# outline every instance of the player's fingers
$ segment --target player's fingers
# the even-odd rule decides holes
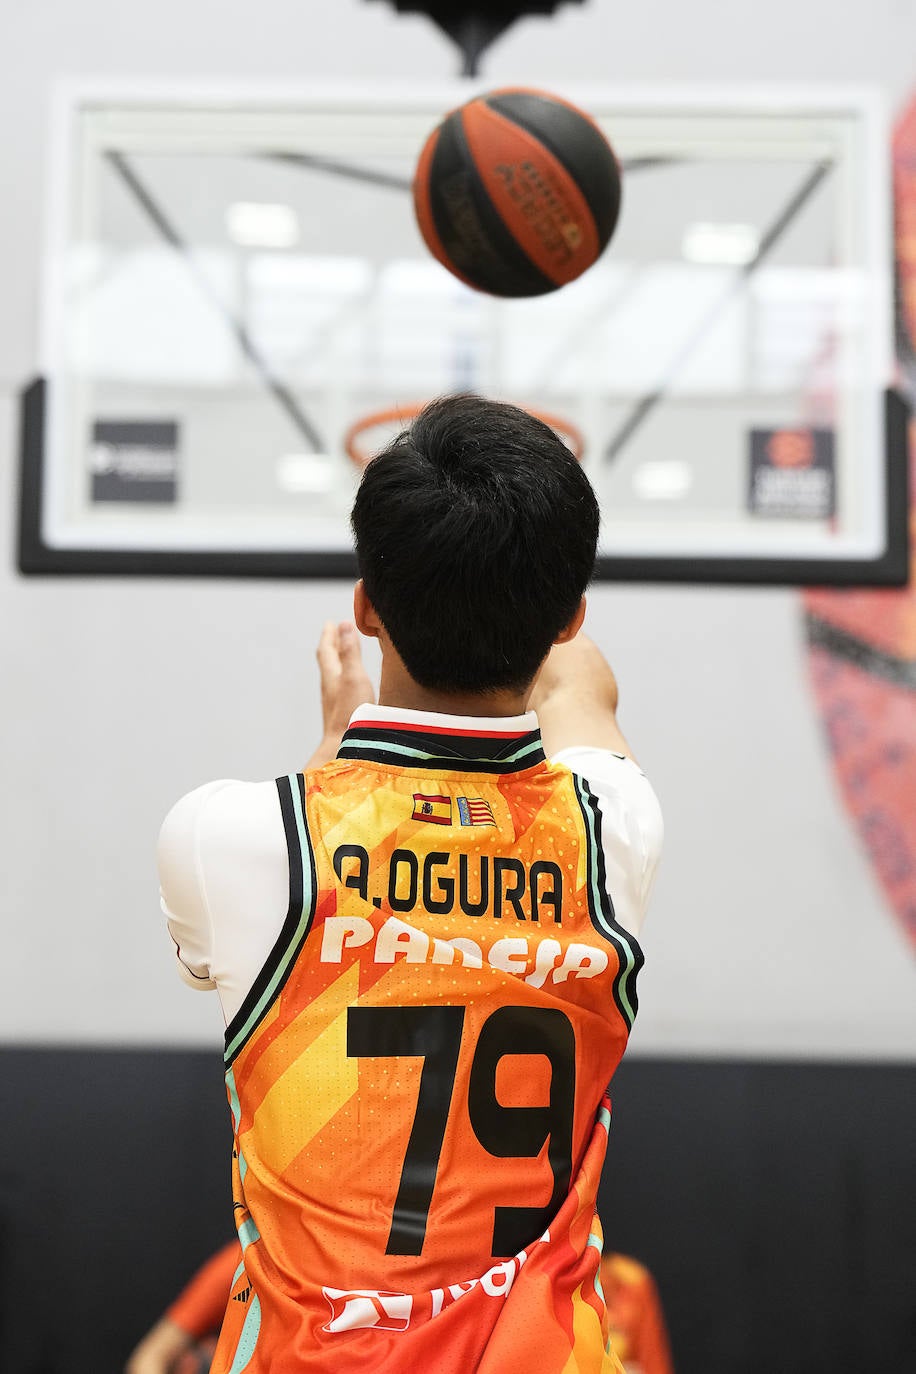
[[[337,643],[342,674],[346,678],[362,677],[364,673],[361,654],[361,647],[360,638],[355,626],[349,622],[342,622],[337,628]]]
[[[322,677],[327,678],[340,672],[341,668],[340,655],[338,649],[338,626],[333,622],[326,622],[320,637],[316,655]]]

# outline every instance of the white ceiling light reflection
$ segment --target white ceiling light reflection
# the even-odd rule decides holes
[[[682,460],[673,459],[643,463],[632,475],[632,487],[636,495],[644,500],[670,501],[684,499],[690,491],[693,481],[693,473],[689,464]]]
[[[227,233],[232,241],[243,248],[280,249],[290,248],[298,244],[300,237],[299,221],[295,211],[288,205],[279,203],[241,202],[232,203],[228,208],[226,218]]]
[[[753,225],[742,223],[696,222],[686,227],[682,243],[682,255],[685,260],[699,265],[738,266],[746,265],[756,257],[760,246],[759,232]]]
[[[277,485],[282,491],[299,495],[315,495],[327,493],[333,485],[335,460],[328,454],[312,453],[294,453],[284,455],[277,460],[275,472]]]

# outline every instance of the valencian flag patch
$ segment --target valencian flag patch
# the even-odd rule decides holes
[[[415,820],[444,825],[452,825],[452,804],[450,796],[419,794],[414,793],[413,798],[414,805],[411,819]]]
[[[457,800],[460,822],[462,826],[495,826],[496,824],[489,802],[482,798],[460,797]]]

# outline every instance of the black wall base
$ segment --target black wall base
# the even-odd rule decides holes
[[[678,1374],[908,1374],[916,1369],[916,1066],[636,1061],[622,1065],[612,1089],[615,1111],[599,1204],[608,1245],[646,1260],[657,1278],[669,1323]]]
[[[646,1261],[657,1277],[669,1323],[678,1374],[912,1374],[916,1367],[916,1066],[760,1064],[632,1060],[615,1078],[611,1144],[600,1199],[607,1244]],[[200,1261],[231,1235],[228,1116],[219,1054],[206,1052],[9,1049],[0,1052],[5,1128],[0,1137],[0,1368],[4,1374],[117,1374],[131,1348]]]

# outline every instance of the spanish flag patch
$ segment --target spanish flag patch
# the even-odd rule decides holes
[[[413,794],[414,806],[412,816],[413,820],[443,825],[452,825],[452,802],[450,796],[438,795]]]

